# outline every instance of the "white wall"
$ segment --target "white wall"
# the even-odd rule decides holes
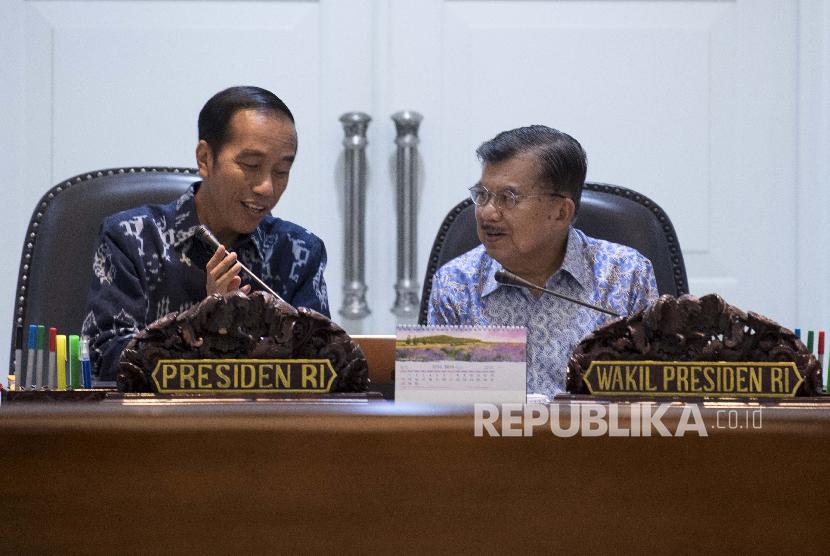
[[[799,4],[799,59],[797,84],[799,105],[798,169],[797,222],[786,222],[781,230],[785,233],[791,230],[797,239],[798,247],[797,285],[798,289],[797,322],[805,329],[830,329],[830,290],[827,286],[830,281],[830,262],[823,252],[830,243],[830,3],[826,0],[802,0]]]
[[[25,146],[23,139],[25,125],[23,116],[24,98],[24,75],[23,5],[20,1],[0,3],[0,87],[0,165],[2,194],[6,202],[0,204],[0,220],[3,224],[3,232],[0,236],[0,252],[4,253],[5,264],[0,267],[0,335],[3,347],[0,353],[0,383],[6,384],[8,372],[4,363],[9,360],[7,348],[12,330],[12,320],[19,259],[28,220],[42,189],[33,187],[24,181],[24,166]]]
[[[830,271],[819,249],[827,243],[830,128],[830,0],[490,2],[438,0],[307,1],[8,1],[0,3],[0,163],[5,199],[0,208],[6,232],[0,238],[8,261],[0,276],[0,338],[9,338],[18,261],[28,218],[40,195],[63,178],[98,168],[143,165],[193,166],[196,112],[211,94],[230,84],[253,83],[274,89],[296,111],[301,147],[289,189],[274,213],[308,226],[326,240],[331,260],[327,274],[334,316],[342,303],[343,189],[340,113],[356,110],[370,113],[366,270],[372,316],[362,321],[341,323],[352,333],[392,333],[395,271],[394,129],[389,115],[404,108],[422,112],[418,267],[424,269],[438,223],[480,174],[473,149],[502,129],[542,122],[571,133],[585,145],[590,161],[589,179],[616,183],[647,193],[671,214],[683,248],[693,294],[720,292],[731,304],[764,313],[788,326],[824,327],[830,298],[822,289]]]

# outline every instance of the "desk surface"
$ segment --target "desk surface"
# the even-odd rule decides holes
[[[830,410],[817,404],[764,405],[762,430],[713,430],[708,437],[663,438],[560,438],[540,425],[529,438],[475,437],[470,409],[396,405],[385,401],[316,404],[309,402],[237,402],[172,404],[171,403],[11,404],[0,409],[0,519],[4,530],[2,551],[197,552],[262,552],[310,550],[515,552],[528,550],[619,551],[823,551],[829,503],[825,493],[830,452]],[[707,404],[700,409],[708,427],[714,427],[718,411],[758,409],[754,404]],[[664,422],[677,419],[684,405],[675,403]],[[632,406],[620,404],[624,424]],[[564,414],[581,405],[559,404]]]

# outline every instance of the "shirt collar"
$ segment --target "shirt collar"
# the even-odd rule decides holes
[[[593,270],[589,262],[585,249],[584,234],[571,226],[569,230],[565,256],[561,268],[550,277],[545,285],[550,286],[551,279],[560,271],[564,271],[571,275],[582,288],[590,291],[593,284]],[[482,298],[503,286],[495,280],[495,273],[504,268],[500,263],[487,255],[485,250],[486,261],[483,270]]]
[[[484,255],[486,260],[483,273],[484,281],[482,288],[482,297],[487,296],[501,286],[496,280],[495,277],[496,272],[503,269],[503,266],[497,261],[488,255],[487,255],[485,250]]]
[[[560,269],[569,273],[583,289],[590,291],[592,289],[594,277],[593,268],[589,260],[585,249],[586,245],[584,234],[580,231],[570,226],[565,257]]]
[[[200,225],[197,214],[195,200],[195,194],[201,184],[200,180],[190,186],[183,195],[179,197],[175,203],[174,230],[174,237],[173,246],[176,247],[194,237],[196,228]],[[263,219],[252,234],[239,237],[233,246],[237,250],[249,243],[253,245],[261,259],[263,256],[263,246],[266,235],[262,228],[266,219]]]

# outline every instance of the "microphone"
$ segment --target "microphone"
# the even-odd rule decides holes
[[[584,302],[545,288],[538,286],[527,280],[507,270],[500,270],[495,273],[495,278],[498,283],[509,286],[518,287],[525,287],[549,294],[554,296],[571,302],[615,317],[622,316],[607,309]]]
[[[208,228],[204,225],[199,225],[195,231],[195,235],[211,247],[214,251],[219,248],[221,244]],[[249,269],[239,261],[237,261],[243,271],[262,289],[266,291],[275,297],[280,301],[287,304],[287,302]]]

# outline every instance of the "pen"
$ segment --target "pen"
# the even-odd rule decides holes
[[[80,387],[79,336],[77,335],[69,335],[69,358],[70,380],[70,386],[72,389],[76,389]]]
[[[68,382],[66,373],[67,369],[67,340],[66,335],[57,335],[56,339],[57,357],[57,388],[60,390],[66,390]]]
[[[27,340],[28,346],[26,372],[21,381],[20,384],[21,389],[25,389],[34,382],[34,371],[35,353],[37,337],[37,325],[31,324],[29,328],[28,336]]]
[[[48,368],[48,374],[45,386],[51,389],[55,389],[57,384],[56,383],[56,341],[57,329],[54,327],[49,327],[49,345]]]
[[[92,388],[91,364],[90,361],[88,344],[85,339],[81,341],[80,348],[80,356],[83,375],[83,388]]]
[[[22,325],[18,325],[16,328],[15,337],[15,385],[16,389],[22,389],[22,384],[21,382],[23,373],[22,364],[22,351],[23,329]]]

